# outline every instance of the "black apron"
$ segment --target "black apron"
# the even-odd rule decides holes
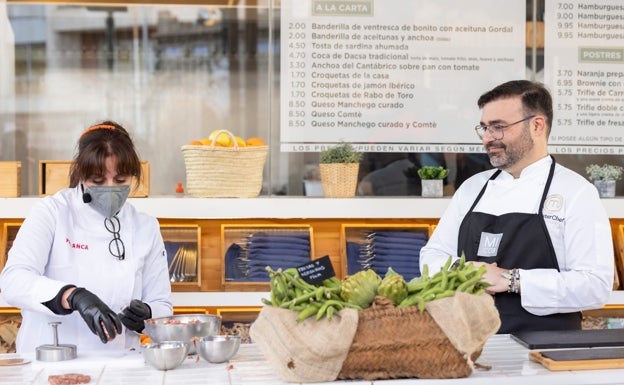
[[[458,242],[458,255],[464,252],[467,261],[496,262],[499,267],[506,269],[518,268],[523,269],[559,269],[554,249],[543,216],[543,208],[555,169],[555,160],[553,157],[550,172],[542,196],[538,212],[534,214],[522,213],[509,213],[498,216],[473,211],[486,190],[490,180],[494,180],[502,171],[496,171],[484,186],[460,226]],[[497,333],[511,333],[523,330],[562,330],[581,329],[581,312],[555,314],[544,316],[537,316],[526,311],[521,305],[521,298],[519,294],[503,292],[494,294],[495,303],[501,318],[501,326]]]

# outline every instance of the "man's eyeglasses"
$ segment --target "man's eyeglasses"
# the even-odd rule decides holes
[[[113,238],[109,244],[109,251],[112,255],[120,260],[125,260],[125,247],[123,242],[120,237],[120,223],[119,219],[115,216],[109,218],[105,218],[104,223],[106,228],[109,232],[113,234]]]
[[[500,124],[484,125],[480,124],[475,126],[475,130],[480,139],[484,139],[483,138],[487,130],[493,139],[498,140],[503,139],[504,135],[504,130],[509,127],[514,125],[531,119],[537,115],[531,115],[520,120],[509,124]]]

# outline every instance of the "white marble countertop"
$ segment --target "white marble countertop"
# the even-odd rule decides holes
[[[47,379],[49,374],[78,373],[91,375],[91,384],[106,385],[130,384],[135,385],[198,385],[213,384],[236,385],[270,385],[287,384],[278,377],[269,365],[256,345],[244,343],[236,356],[229,363],[212,364],[192,355],[178,368],[168,371],[159,371],[144,363],[140,351],[130,351],[120,357],[104,357],[91,354],[82,354],[78,351],[78,359],[61,362],[40,362],[25,356],[20,357],[32,359],[30,363],[14,366],[0,366],[0,385],[41,385],[48,384]],[[580,385],[621,384],[624,377],[624,369],[561,371],[550,371],[544,367],[528,359],[529,350],[517,343],[507,335],[494,335],[486,344],[478,363],[491,366],[490,370],[475,369],[472,375],[466,378],[433,380],[429,379],[406,379],[375,381],[335,381],[327,384],[382,384],[403,385],[407,384],[430,385],[462,384],[471,385],[498,384],[521,385],[551,385],[555,384]],[[2,354],[0,358],[15,358],[17,354]]]

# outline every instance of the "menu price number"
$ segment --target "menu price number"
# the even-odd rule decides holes
[[[574,3],[568,2],[560,2],[558,3],[557,4],[557,10],[560,11],[569,11],[574,10],[575,6]]]
[[[303,120],[290,120],[289,118],[288,122],[288,126],[293,128],[300,127],[305,127],[305,121]]]
[[[306,46],[306,43],[304,42],[289,42],[288,47],[292,50],[305,50]]]
[[[557,119],[557,125],[560,126],[572,126],[572,119]]]
[[[573,94],[572,90],[570,89],[558,89],[557,91],[557,95],[560,96],[564,96],[562,97],[568,96],[572,96]]]
[[[573,109],[572,104],[566,103],[562,104],[557,104],[557,110],[560,111],[572,111]]]
[[[575,17],[574,16],[574,12],[575,7],[574,3],[568,2],[561,2],[557,4],[557,10],[556,14],[557,24],[559,28],[567,28],[565,29],[573,28],[573,23],[569,22],[558,22],[560,21],[573,21]]]

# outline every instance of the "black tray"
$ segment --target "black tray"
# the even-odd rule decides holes
[[[535,331],[529,331],[512,333],[511,337],[524,346],[531,349],[568,348],[591,347],[624,346],[624,329],[599,329],[595,330],[575,330]]]
[[[614,359],[624,359],[624,347],[607,347],[605,348],[598,348],[572,349],[552,350],[539,352],[545,357],[551,359],[554,361],[568,361],[591,360]]]

